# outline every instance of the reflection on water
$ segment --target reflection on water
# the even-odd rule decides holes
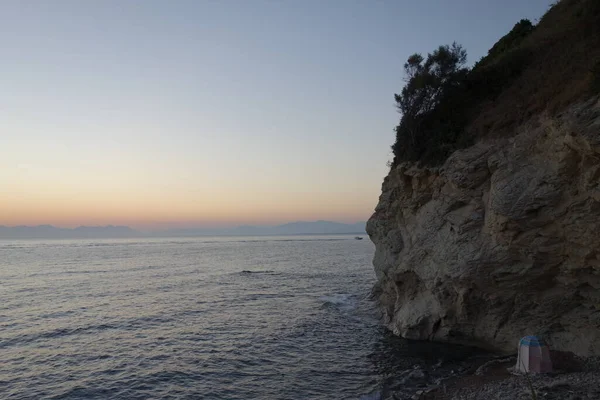
[[[356,399],[367,396],[401,395],[430,384],[460,366],[460,360],[470,354],[468,349],[399,340],[379,326],[374,307],[368,296],[374,280],[371,264],[373,249],[371,242],[354,240],[352,236],[319,237],[45,241],[0,242],[0,398],[125,399],[169,398],[220,399]]]

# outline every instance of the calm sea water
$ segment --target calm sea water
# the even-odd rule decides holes
[[[380,327],[369,293],[375,279],[371,264],[374,247],[368,240],[357,241],[351,236],[296,236],[284,237],[42,241],[0,241],[0,399],[372,399],[407,396],[417,388],[431,384],[460,367],[460,360],[470,354],[466,349],[423,343],[411,343],[392,336]]]

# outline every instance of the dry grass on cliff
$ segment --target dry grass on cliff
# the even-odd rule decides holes
[[[523,67],[519,76],[494,99],[489,99],[481,105],[468,129],[474,137],[491,136],[502,136],[513,133],[514,129],[532,117],[545,112],[551,115],[556,114],[572,103],[590,96],[600,91],[600,0],[561,0],[550,9],[541,19],[535,30],[522,42],[518,48],[502,57],[507,58],[518,58]]]

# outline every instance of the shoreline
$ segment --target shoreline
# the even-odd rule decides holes
[[[526,376],[513,374],[508,369],[516,364],[516,356],[509,357],[497,357],[483,363],[474,363],[466,374],[448,379],[435,388],[417,392],[411,397],[415,400],[475,400],[479,399],[510,400],[529,400],[533,398]],[[575,400],[600,399],[600,357],[593,357],[585,359],[577,358],[557,352],[557,362],[554,373],[548,374],[529,374],[530,379],[538,399],[565,400]]]

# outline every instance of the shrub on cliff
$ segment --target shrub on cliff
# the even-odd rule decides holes
[[[495,44],[485,57],[480,60],[471,70],[465,68],[467,52],[457,43],[440,47],[428,55],[426,61],[419,53],[410,56],[404,66],[406,84],[401,93],[395,95],[398,110],[403,115],[396,129],[396,141],[392,147],[394,154],[394,165],[404,161],[417,161],[425,164],[434,165],[442,163],[454,150],[470,145],[474,138],[466,131],[467,125],[477,110],[477,105],[487,100],[492,100],[519,75],[528,63],[528,54],[517,47],[533,31],[534,27],[529,20],[521,20],[512,30]]]
[[[536,26],[527,20],[520,20],[512,30],[499,40],[471,70],[464,68],[466,53],[459,45],[442,46],[425,58],[417,54],[410,57],[405,65],[406,84],[401,93],[394,96],[402,116],[396,130],[396,140],[392,147],[394,155],[392,166],[404,161],[412,161],[428,165],[441,164],[455,150],[469,145],[479,138],[486,136],[500,137],[513,135],[519,125],[542,113],[556,114],[572,103],[600,93],[600,0],[561,0],[553,5]]]
[[[591,93],[593,94],[600,93],[600,62],[597,63],[597,64],[592,67],[591,72],[592,76]]]
[[[395,100],[399,111],[402,115],[400,123],[396,128],[396,141],[392,148],[397,159],[415,161],[432,158],[439,158],[446,152],[445,145],[455,141],[452,129],[446,130],[442,136],[438,135],[441,131],[436,131],[433,121],[443,122],[439,118],[447,117],[448,110],[446,98],[456,92],[460,92],[468,70],[464,66],[466,62],[466,52],[459,44],[441,46],[428,55],[426,59],[420,54],[414,54],[410,56],[404,66],[406,84],[400,94],[395,94]]]
[[[535,27],[529,19],[522,19],[513,27],[511,31],[495,43],[486,56],[481,59],[478,63],[476,63],[474,68],[481,67],[492,62],[508,52],[514,49],[521,44],[524,39],[532,33]]]

